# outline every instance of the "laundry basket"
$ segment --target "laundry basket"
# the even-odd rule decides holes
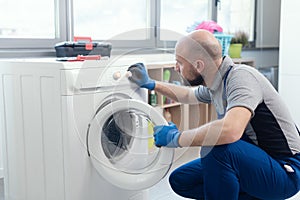
[[[228,53],[229,49],[230,43],[233,36],[234,35],[229,35],[221,33],[215,33],[214,35],[219,41],[222,47],[222,55],[225,56],[223,55],[228,55],[229,51]]]

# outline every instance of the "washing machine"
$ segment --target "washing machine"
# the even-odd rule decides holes
[[[157,148],[153,143],[153,126],[167,124],[163,116],[152,107],[147,104],[147,91],[139,88],[128,80],[128,68],[131,64],[142,61],[140,59],[126,58],[126,56],[101,60],[80,62],[63,62],[57,61],[53,58],[33,59],[13,59],[0,61],[0,89],[1,93],[0,104],[1,135],[3,139],[4,175],[5,199],[24,200],[108,200],[121,199],[139,200],[148,199],[148,189],[162,179],[167,173],[173,161],[174,151],[169,148]]]

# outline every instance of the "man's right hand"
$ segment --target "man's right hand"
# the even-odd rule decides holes
[[[131,65],[128,69],[128,71],[130,71],[132,75],[132,76],[129,77],[129,80],[133,82],[139,86],[139,87],[144,88],[151,90],[153,90],[155,87],[155,81],[149,77],[146,69],[143,63],[138,63]]]
[[[179,140],[179,138],[181,134],[178,129],[176,125],[172,122],[169,122],[169,125],[159,125],[154,127],[154,137],[155,145],[158,147],[164,146],[172,148],[180,147]]]

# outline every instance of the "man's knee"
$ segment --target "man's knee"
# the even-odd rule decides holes
[[[177,169],[171,173],[169,177],[169,182],[172,189],[176,192],[179,190],[180,190],[181,187],[179,187],[183,185],[181,184],[184,184],[182,180],[182,177],[185,177],[181,174],[180,170]]]
[[[227,148],[228,150],[228,144],[224,145],[212,146],[202,147],[201,149],[201,153],[200,151],[201,157],[202,159],[206,159],[210,158],[219,157],[221,158],[228,153]]]
[[[202,199],[203,195],[203,185],[199,183],[201,183],[203,178],[199,178],[199,175],[195,174],[192,179],[190,175],[189,177],[189,172],[183,170],[179,168],[172,172],[169,177],[169,182],[172,189],[175,193],[183,197],[195,199]],[[198,174],[202,173],[203,172],[199,171]]]
[[[228,144],[215,146],[211,147],[202,147],[201,150],[201,156],[203,160],[203,165],[204,163],[209,161],[228,162],[234,157],[238,156],[239,153],[242,145],[243,141],[239,141],[232,143]]]

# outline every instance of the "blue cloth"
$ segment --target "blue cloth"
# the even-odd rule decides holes
[[[128,69],[128,71],[130,71],[132,75],[128,79],[138,85],[139,87],[144,88],[151,90],[153,90],[155,87],[155,81],[149,77],[148,73],[147,72],[146,68],[143,63],[138,63],[131,65]]]
[[[249,143],[241,140],[234,143],[212,147],[201,147],[201,158],[197,159],[186,164],[173,171],[169,178],[170,184],[173,190],[178,194],[184,197],[198,199],[218,200],[223,199],[230,200],[245,199],[267,199],[271,200],[284,199],[288,198],[296,194],[300,189],[300,154],[294,156],[277,159],[273,158],[264,151],[255,145]],[[288,164],[295,172],[289,172],[284,168],[284,164]]]

